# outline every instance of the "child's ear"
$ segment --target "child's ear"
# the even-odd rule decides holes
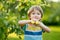
[[[30,15],[29,18],[30,19],[31,19]]]
[[[40,20],[42,19],[41,17]]]
[[[29,16],[30,18],[32,17],[30,16]]]

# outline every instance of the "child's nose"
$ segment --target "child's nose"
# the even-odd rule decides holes
[[[38,16],[36,13],[35,16]]]
[[[34,16],[37,17],[37,15]]]

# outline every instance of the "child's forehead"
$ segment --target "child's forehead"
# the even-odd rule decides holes
[[[35,9],[34,8],[31,12],[31,13],[34,12],[39,12],[40,14],[39,10]]]

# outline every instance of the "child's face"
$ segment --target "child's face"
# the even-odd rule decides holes
[[[35,21],[39,21],[41,18],[41,14],[38,10],[34,9],[34,10],[30,15],[30,19]]]

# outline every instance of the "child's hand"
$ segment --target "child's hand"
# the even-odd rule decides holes
[[[41,21],[33,21],[32,19],[31,23],[34,24],[38,25],[40,22]]]
[[[39,21],[34,22],[37,24],[38,24],[41,22]]]
[[[34,24],[35,24],[35,21],[31,20],[31,23]]]

